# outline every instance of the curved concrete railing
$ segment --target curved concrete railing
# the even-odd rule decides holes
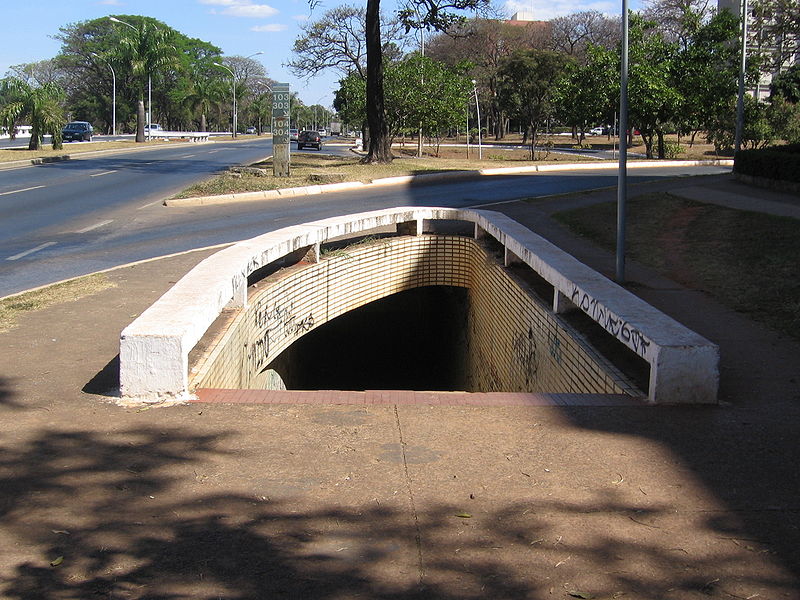
[[[308,249],[318,257],[320,244],[341,236],[356,235],[380,227],[395,225],[403,232],[421,234],[424,220],[460,220],[474,223],[476,237],[491,235],[505,247],[506,264],[517,262],[526,264],[554,287],[553,311],[559,312],[574,304],[650,364],[649,400],[662,403],[715,403],[718,383],[718,347],[662,313],[508,217],[491,211],[439,208],[395,208],[331,218],[282,229],[235,244],[204,260],[121,333],[120,348],[120,380],[122,397],[146,401],[189,397],[188,354],[225,307],[247,305],[247,277],[260,268],[298,250]]]

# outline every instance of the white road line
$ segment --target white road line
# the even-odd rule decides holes
[[[107,171],[90,175],[90,177],[96,177],[105,175],[117,172],[117,170],[111,170]]]
[[[36,247],[12,256],[5,259],[8,261],[14,261],[24,257],[48,247],[56,244],[56,242],[46,242]]]
[[[187,158],[194,157],[197,155],[195,154],[191,154],[189,155],[185,155],[178,158]]]
[[[162,204],[164,200],[156,200],[158,201],[151,202],[142,206],[138,207],[137,211],[138,210],[141,210],[158,204]]]
[[[214,149],[216,150],[212,150],[208,151],[208,154],[210,154],[218,152],[221,149]]]
[[[44,185],[41,185],[37,186],[31,187],[10,191],[0,193],[0,196],[18,193],[37,189],[46,187]]]
[[[106,220],[95,224],[79,230],[78,230],[73,233],[83,234],[113,222],[113,220]]]

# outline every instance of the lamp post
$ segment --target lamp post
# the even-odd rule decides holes
[[[747,60],[748,11],[748,0],[742,0],[740,7],[740,15],[742,20],[741,29],[741,46],[740,69],[738,83],[737,106],[737,113],[735,132],[734,152],[737,153],[741,150],[744,124],[744,105],[745,79]]]
[[[271,95],[273,92],[272,88],[268,85],[262,82],[256,82],[256,85],[262,88],[266,88]],[[260,136],[262,132],[261,116],[261,112],[259,112],[258,119],[259,119],[258,132],[258,136]],[[270,132],[272,132],[272,122],[271,120]]]
[[[482,154],[481,131],[481,125],[479,105],[477,89],[476,84],[476,80],[472,80],[474,97],[475,97],[477,118],[478,124],[478,142],[479,156],[479,160],[482,160]]]
[[[101,57],[96,53],[92,52],[91,55],[97,58],[106,62],[111,71],[112,75],[112,135],[116,135],[116,79],[114,70],[110,63],[106,60]]]
[[[227,70],[231,74],[232,80],[233,109],[232,120],[233,118],[233,125],[232,138],[236,138],[237,116],[236,101],[235,76],[232,70],[226,66],[220,63],[215,62],[213,65]]]
[[[150,140],[151,134],[151,118],[152,96],[151,74],[148,70],[148,97],[146,117],[147,123],[147,139]],[[122,24],[128,26],[136,32],[138,32],[137,28],[132,25],[113,16],[109,16],[109,19],[113,22]]]
[[[629,51],[629,27],[628,0],[622,0],[622,54],[620,78],[619,150],[618,169],[617,214],[616,265],[615,275],[617,283],[625,283],[625,253],[626,219],[627,179],[628,114],[628,73]]]
[[[238,122],[238,115],[236,99],[236,82],[235,75],[232,69],[220,63],[216,62],[212,64],[225,69],[231,74],[232,80],[233,108],[233,126],[232,137],[237,138]],[[251,58],[254,56],[263,54],[263,51],[259,51],[244,58],[247,59]]]

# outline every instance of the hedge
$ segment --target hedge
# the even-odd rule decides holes
[[[742,150],[735,154],[734,172],[745,175],[770,179],[800,183],[800,144],[793,144],[760,149]]]

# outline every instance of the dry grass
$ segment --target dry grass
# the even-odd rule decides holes
[[[7,331],[15,326],[17,318],[22,314],[43,309],[58,304],[76,300],[116,286],[104,274],[95,274],[52,285],[47,287],[13,296],[0,300],[0,332]]]
[[[266,161],[252,166],[265,168],[268,174],[263,177],[246,174],[235,174],[227,173],[196,184],[180,192],[175,198],[182,198],[278,189],[319,184],[324,176],[324,182],[357,181],[368,183],[379,178],[453,171],[467,171],[490,167],[513,167],[552,161],[540,161],[536,163],[518,158],[518,154],[528,154],[523,151],[497,151],[508,155],[503,157],[490,157],[484,151],[484,161],[477,160],[476,150],[472,152],[470,160],[458,156],[459,149],[447,154],[442,147],[440,158],[426,156],[420,159],[410,156],[404,148],[393,148],[396,158],[391,164],[361,164],[359,156],[339,156],[305,153],[292,153],[291,176],[287,178],[276,178],[272,176],[272,161]],[[580,157],[570,157],[570,162],[575,162]]]
[[[800,340],[800,262],[796,259],[800,251],[800,230],[795,219],[737,210],[678,198],[665,193],[643,195],[629,200],[628,249],[630,258],[655,268],[668,277],[690,287],[708,292],[723,303]],[[615,245],[616,203],[610,202],[557,214],[557,218],[579,234],[612,251]]]
[[[36,158],[43,158],[56,156],[71,155],[102,150],[118,150],[133,149],[149,146],[168,144],[174,142],[155,140],[138,144],[133,141],[127,140],[123,141],[103,142],[74,142],[64,143],[62,150],[53,150],[49,145],[37,151],[30,151],[26,147],[0,150],[0,162],[8,162],[20,160],[28,160]]]

